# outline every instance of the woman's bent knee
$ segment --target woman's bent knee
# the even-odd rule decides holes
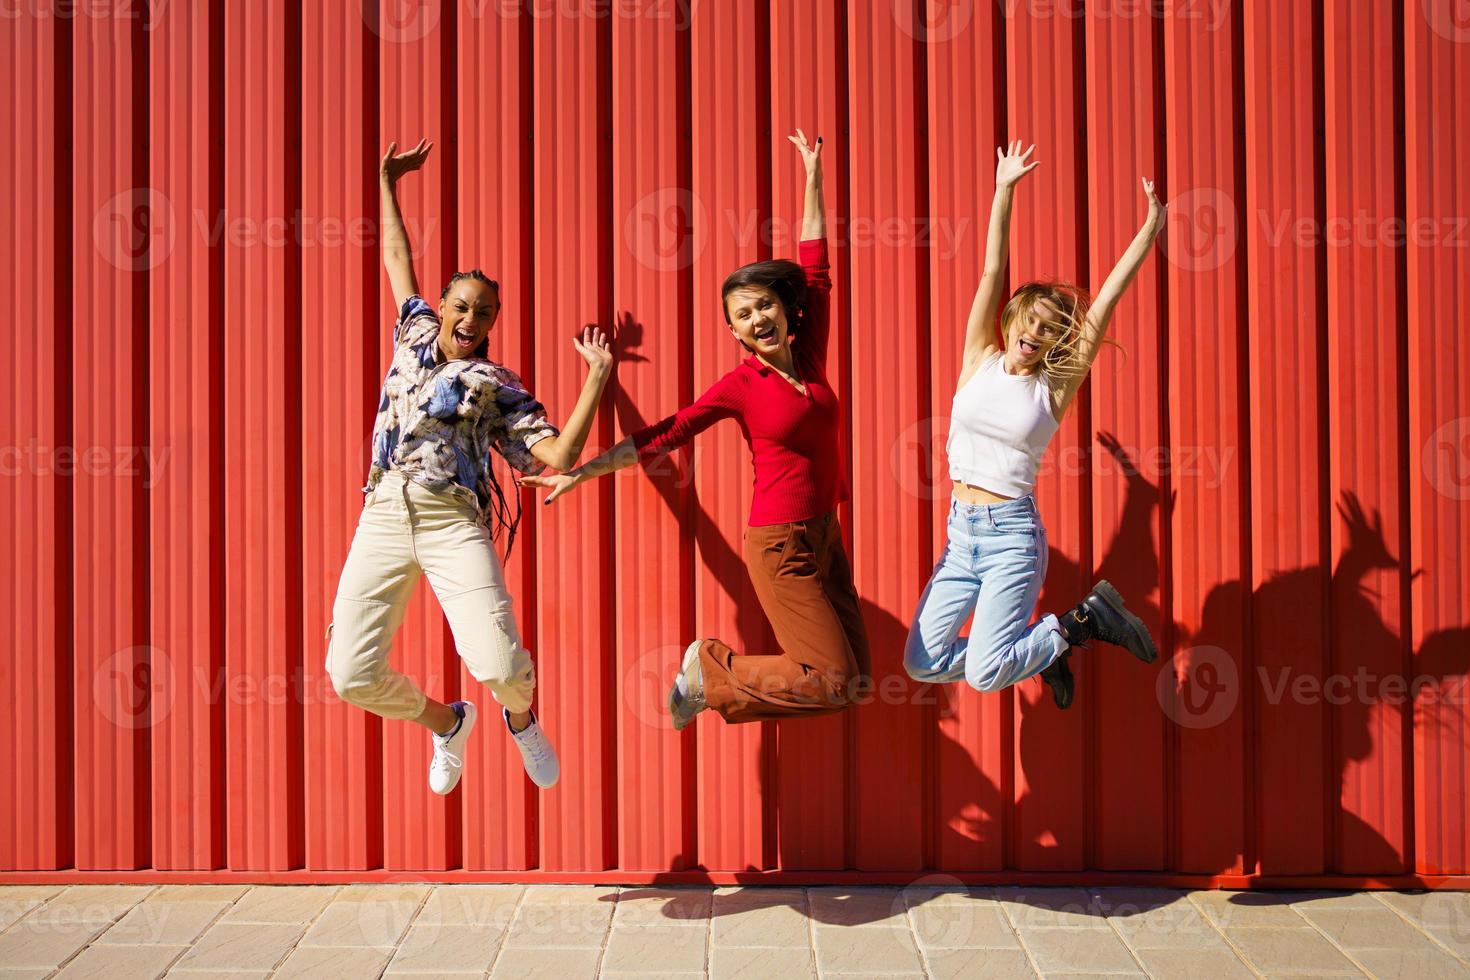
[[[938,652],[929,650],[923,642],[919,633],[916,629],[910,633],[905,646],[903,665],[908,677],[913,680],[923,682],[932,682],[939,673],[935,663],[939,660]]]

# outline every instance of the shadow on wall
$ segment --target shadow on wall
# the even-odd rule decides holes
[[[1327,659],[1334,674],[1351,678],[1363,664],[1347,662],[1350,651],[1401,650],[1400,632],[1379,617],[1364,579],[1375,571],[1400,567],[1384,537],[1380,516],[1365,512],[1354,495],[1345,492],[1338,506],[1348,542],[1332,573],[1329,592],[1337,631],[1354,639]],[[1097,433],[1098,443],[1119,461],[1128,483],[1118,529],[1095,574],[1116,583],[1145,623],[1167,622],[1157,600],[1162,564],[1151,532],[1156,513],[1165,503],[1160,486],[1146,479],[1113,435]],[[1279,573],[1248,594],[1240,580],[1218,584],[1206,597],[1197,632],[1172,622],[1165,633],[1175,640],[1157,664],[1140,671],[1152,688],[1160,671],[1172,671],[1179,651],[1232,644],[1242,628],[1237,611],[1243,608],[1280,610],[1320,609],[1323,595],[1319,565]],[[749,585],[742,557],[729,543],[693,493],[687,505],[680,499],[684,461],[652,468],[648,475],[670,511],[692,521],[699,562],[735,605],[739,639],[763,638],[752,649],[774,649],[774,637]],[[949,797],[944,810],[933,815],[940,833],[959,833],[974,843],[1000,834],[1007,800],[998,786],[973,765],[972,747],[950,738],[941,725],[935,770],[963,781],[969,793]],[[1427,637],[1415,660],[1416,681],[1441,694],[1436,711],[1464,713],[1470,664],[1470,626],[1462,625]],[[1374,755],[1374,717],[1381,699],[1354,694],[1324,705],[1332,714],[1339,764],[1328,774],[1330,799],[1342,801],[1346,766]],[[1412,860],[1356,815],[1341,808],[1335,814],[1339,853],[1353,854],[1353,868],[1334,868],[1331,854],[1325,867],[1340,873],[1403,873]],[[1047,760],[1039,756],[1041,742],[1027,734],[1048,724],[1047,716],[1057,711],[1049,696],[1015,698],[1020,717],[1018,744],[1021,768],[1029,774],[1046,773]],[[877,663],[887,660],[879,650],[902,650],[909,624],[864,599],[862,608]],[[642,325],[628,315],[620,319],[615,342],[619,361],[643,360],[630,352],[641,341]],[[649,422],[620,387],[613,385],[614,407],[623,432],[634,432]],[[1081,581],[1075,557],[1052,548],[1049,581]],[[1039,813],[1028,815],[1024,825],[1037,828],[1035,846],[1056,847],[1056,829]],[[1063,612],[1078,596],[1054,596],[1044,589],[1038,611]],[[1261,694],[1247,685],[1269,685],[1271,676],[1244,677],[1238,698]],[[1290,664],[1290,645],[1282,647],[1293,676],[1321,674],[1315,664]],[[1079,653],[1083,657],[1127,655],[1103,646]],[[1232,868],[1189,868],[1193,873],[1225,873]],[[946,712],[951,692],[939,691],[940,712]],[[1026,793],[1014,802],[1015,813],[1029,806]],[[681,854],[670,867],[689,866]],[[1317,631],[1320,623],[1304,623],[1304,630]],[[1044,688],[1038,678],[1023,682]]]

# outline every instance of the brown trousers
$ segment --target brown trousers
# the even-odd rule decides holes
[[[870,673],[869,645],[836,515],[830,514],[804,521],[746,529],[745,560],[752,584],[783,651],[780,655],[740,655],[718,640],[705,640],[700,652],[704,691],[708,705],[731,723],[830,713],[847,707]]]

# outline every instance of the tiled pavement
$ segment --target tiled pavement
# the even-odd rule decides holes
[[[410,975],[578,978],[632,976],[776,978],[868,974],[888,977],[1002,978],[1062,975],[1133,975],[1201,980],[1298,975],[1403,978],[1470,977],[1470,893],[1230,893],[1111,888],[679,888],[405,884],[333,886],[0,886],[0,978],[265,977],[360,978]]]

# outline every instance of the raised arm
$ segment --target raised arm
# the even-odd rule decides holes
[[[396,185],[398,177],[421,168],[433,145],[422,139],[414,149],[402,154],[396,154],[396,141],[390,143],[380,165],[381,236],[383,259],[393,293],[396,308],[400,309],[405,301],[419,292],[412,261],[412,250],[396,198]]]
[[[787,139],[796,147],[801,156],[806,175],[803,222],[799,252],[799,260],[806,275],[807,289],[804,319],[797,334],[794,352],[799,364],[820,369],[825,362],[830,330],[830,301],[831,281],[829,259],[827,253],[821,153],[823,141],[819,135],[815,144],[809,144],[803,131],[799,129]]]
[[[806,241],[826,238],[826,228],[823,195],[823,178],[820,154],[823,144],[822,137],[818,137],[815,144],[809,144],[802,130],[797,129],[796,134],[788,136],[788,140],[797,148],[800,153],[805,167],[806,177],[804,196],[804,207],[801,240]]]
[[[1096,358],[1104,340],[1113,311],[1148,256],[1165,222],[1166,210],[1156,195],[1153,180],[1141,179],[1148,203],[1148,211],[1144,221],[1128,248],[1108,276],[1092,303],[1082,325],[1079,349],[1085,367],[1055,400],[1055,414],[1059,419],[1077,392]]]
[[[714,384],[693,404],[632,434],[607,451],[569,472],[550,476],[524,476],[520,482],[524,485],[543,487],[551,490],[543,502],[547,504],[584,482],[617,471],[640,461],[666,454],[689,442],[695,435],[720,420],[735,415],[739,395],[731,390],[730,374]]]
[[[524,476],[519,479],[522,485],[547,488],[552,491],[543,499],[543,504],[549,504],[582,483],[617,471],[632,465],[639,460],[639,452],[632,436],[628,436],[608,450],[571,471],[547,476]]]
[[[1004,151],[997,147],[996,188],[992,204],[983,270],[966,327],[961,380],[966,380],[971,372],[997,347],[994,327],[1008,256],[1010,217],[1016,184],[1040,162],[1026,163],[1035,145],[1022,150],[1020,140],[1011,143]]]
[[[557,470],[569,470],[576,464],[581,455],[591,428],[601,396],[611,373],[613,358],[611,348],[603,330],[587,326],[580,338],[573,337],[573,345],[590,367],[577,403],[561,432],[557,435],[539,440],[530,447],[530,452],[541,462]]]

